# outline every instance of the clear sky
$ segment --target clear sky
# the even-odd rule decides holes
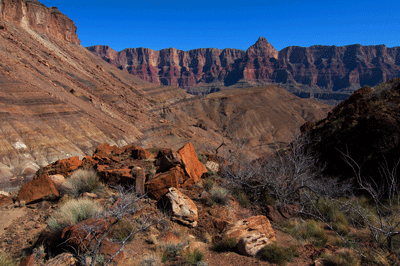
[[[389,47],[400,46],[400,0],[336,0],[328,1],[304,0],[264,1],[242,0],[136,0],[79,0],[58,1],[52,0],[38,0],[49,7],[55,6],[74,21],[78,28],[78,35],[83,46],[106,45],[118,51],[128,48],[146,47],[155,50],[172,47],[186,51],[197,48],[235,48],[245,50],[257,41],[258,37],[263,36],[278,50],[288,46],[334,45],[339,46],[354,44],[370,45],[385,44]]]

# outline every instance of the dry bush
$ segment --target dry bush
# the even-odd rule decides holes
[[[81,199],[75,199],[65,202],[59,209],[55,211],[47,221],[47,225],[54,234],[58,234],[66,227],[87,219],[99,216],[103,211],[102,207],[97,203],[92,200],[83,198]]]
[[[244,151],[243,145],[238,145],[238,148],[232,152],[229,159],[232,165],[222,169],[222,175],[231,185],[236,190],[241,190],[253,201],[262,202],[266,199],[279,205],[294,204],[298,204],[302,205],[311,201],[315,201],[323,197],[330,197],[342,194],[346,188],[343,184],[339,184],[338,180],[333,178],[323,178],[322,173],[324,166],[312,152],[306,149],[309,140],[307,136],[298,137],[286,150],[280,151],[264,159],[252,160]]]
[[[210,191],[211,196],[210,198],[210,202],[208,202],[209,205],[213,205],[214,203],[222,205],[227,205],[229,201],[229,192],[227,189],[220,187],[213,187]]]
[[[82,193],[86,192],[98,194],[102,194],[105,190],[105,186],[101,183],[97,174],[94,170],[88,170],[78,169],[64,182],[60,190],[66,194],[77,197]]]

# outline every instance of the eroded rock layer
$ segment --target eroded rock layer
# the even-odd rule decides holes
[[[333,100],[340,101],[345,99],[355,90],[364,85],[373,86],[400,76],[400,47],[389,48],[384,45],[368,46],[357,45],[342,46],[344,47],[318,45],[309,47],[290,46],[278,52],[265,38],[260,37],[258,41],[246,51],[231,49],[220,50],[211,48],[190,50],[186,52],[172,48],[155,51],[146,48],[128,49],[117,52],[106,46],[95,46],[87,48],[92,52],[118,67],[145,80],[159,84],[176,85],[195,94],[204,94],[230,87],[247,87],[251,85],[278,84],[299,96],[305,98],[313,97],[325,100]]]

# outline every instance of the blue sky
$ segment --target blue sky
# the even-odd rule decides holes
[[[263,36],[278,50],[288,46],[334,45],[339,46],[354,44],[370,45],[385,44],[389,47],[400,46],[400,0],[338,0],[332,1],[298,0],[276,1],[228,0],[202,0],[198,1],[186,0],[140,0],[136,1],[100,0],[63,1],[39,0],[48,7],[55,6],[74,21],[78,28],[78,35],[84,47],[98,44],[107,45],[118,51],[128,48],[146,47],[155,50],[172,47],[186,51],[197,48],[235,48],[245,50],[257,41],[258,37]]]

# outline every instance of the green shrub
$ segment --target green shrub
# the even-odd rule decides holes
[[[211,200],[214,204],[215,203],[222,205],[226,205],[229,201],[229,192],[227,189],[220,187],[213,187],[210,192],[211,196]]]
[[[239,191],[236,198],[237,198],[237,200],[242,207],[248,207],[250,205],[250,201],[247,196],[243,191]]]
[[[236,238],[224,238],[220,240],[214,243],[213,242],[212,248],[214,251],[221,252],[231,251],[235,251],[237,245],[237,241]]]
[[[63,184],[61,190],[65,193],[72,196],[76,197],[85,192],[100,194],[105,190],[104,185],[100,181],[97,174],[94,170],[85,170],[79,169],[72,174]]]
[[[207,156],[203,154],[197,154],[198,159],[202,164],[206,164],[208,160]]]
[[[205,180],[205,181],[204,185],[207,190],[211,190],[213,187],[214,183],[212,179],[208,178]]]
[[[317,222],[313,220],[309,220],[300,228],[299,233],[299,234],[303,239],[308,241],[314,245],[318,247],[323,247],[327,244],[328,238],[320,223]]]
[[[161,253],[161,261],[164,262],[168,261],[176,257],[180,253],[184,246],[184,244],[182,243],[176,243],[171,242],[167,243],[164,243],[160,244],[159,248]]]
[[[327,222],[327,223],[331,224],[333,229],[338,233],[342,235],[348,235],[350,231],[348,220],[346,218],[345,214],[339,210],[338,206],[335,201],[322,200],[317,203],[317,208],[319,212],[323,215]]]
[[[113,239],[117,240],[118,241],[123,241],[126,239],[127,239],[131,232],[137,231],[136,226],[130,223],[130,222],[123,218],[124,219],[119,220],[112,229],[110,233]],[[130,241],[131,240],[135,237],[134,236],[130,236],[128,240]]]
[[[261,259],[272,263],[280,265],[284,265],[286,262],[291,261],[294,257],[298,257],[299,255],[295,249],[291,247],[287,248],[282,246],[280,246],[275,243],[266,246],[261,250],[260,255]]]
[[[316,221],[315,220],[301,221],[297,219],[292,219],[285,222],[281,224],[281,230],[290,234],[296,238],[300,240],[306,241],[318,247],[324,247],[328,241],[328,237],[323,228],[323,224]]]
[[[326,255],[324,259],[323,260],[324,265],[337,266],[352,266],[359,265],[359,261],[358,257],[354,254],[347,250],[346,251],[338,253],[330,254]]]
[[[197,265],[197,263],[201,262],[204,258],[204,254],[199,250],[197,249],[192,250],[194,251],[188,251],[184,253],[183,257],[186,263],[187,263],[190,265]]]
[[[17,264],[11,257],[6,254],[0,254],[0,266],[10,266],[17,265]]]
[[[82,198],[84,199],[71,200],[64,203],[58,210],[54,212],[52,216],[48,219],[47,224],[52,232],[56,234],[60,233],[66,226],[72,225],[84,220],[98,216],[102,211],[101,206],[97,203],[91,200]]]

